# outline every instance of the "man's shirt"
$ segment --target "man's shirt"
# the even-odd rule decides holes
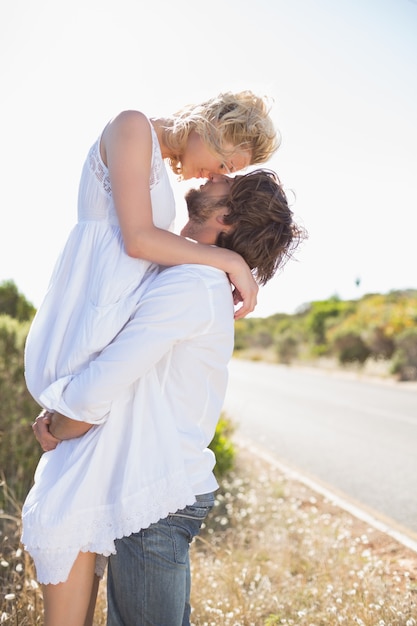
[[[133,317],[112,342],[79,374],[56,382],[42,394],[41,399],[45,407],[59,412],[73,419],[96,424],[104,423],[110,417],[120,421],[119,425],[122,430],[126,419],[144,419],[141,415],[132,414],[132,402],[122,402],[127,397],[145,392],[150,399],[149,408],[161,420],[172,420],[178,432],[188,473],[197,494],[206,491],[214,483],[209,478],[214,462],[212,455],[206,448],[212,439],[223,404],[227,383],[227,365],[232,355],[234,338],[233,301],[230,284],[225,273],[212,267],[197,265],[182,265],[164,269],[156,276],[142,296]]]

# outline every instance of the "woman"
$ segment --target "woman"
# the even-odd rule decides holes
[[[279,146],[265,101],[247,91],[236,94],[225,93],[198,106],[188,106],[169,118],[149,119],[139,111],[125,111],[111,121],[90,150],[81,176],[78,207],[79,218],[56,265],[48,291],[30,329],[25,352],[26,379],[29,390],[40,405],[41,393],[54,382],[79,371],[110,342],[129,318],[140,296],[141,284],[159,264],[170,265],[189,263],[212,265],[226,271],[244,302],[236,316],[241,317],[255,308],[257,288],[250,271],[240,256],[228,250],[194,243],[170,232],[175,214],[174,200],[163,159],[168,160],[173,170],[183,178],[206,177],[217,172],[234,172],[249,165],[266,161]],[[48,563],[37,571],[39,580],[44,586],[45,626],[55,623],[54,610],[60,601],[58,588],[78,602],[78,594],[85,595],[91,585],[91,558],[87,566],[88,553],[82,553],[78,560],[74,554],[63,560],[73,564],[71,587],[65,589],[69,569],[58,563]]]
[[[226,271],[244,302],[235,317],[243,317],[255,308],[258,288],[249,269],[240,256],[231,251],[193,243],[171,232],[175,215],[174,197],[163,161],[167,159],[173,170],[184,179],[240,170],[249,165],[266,161],[278,147],[277,136],[265,101],[247,90],[236,94],[226,93],[196,106],[190,105],[168,118],[149,119],[139,111],[125,111],[112,120],[92,147],[85,162],[80,182],[78,204],[78,220],[57,263],[45,298],[38,311],[28,335],[25,358],[26,382],[29,390],[37,402],[43,389],[58,378],[76,371],[88,363],[90,358],[108,344],[130,316],[142,278],[157,264],[168,265],[196,263],[214,266]]]

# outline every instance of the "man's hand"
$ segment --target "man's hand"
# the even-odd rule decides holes
[[[32,426],[32,429],[36,438],[44,451],[54,450],[60,441],[79,437],[85,434],[92,426],[92,424],[71,419],[59,413],[43,410],[38,416]]]
[[[44,409],[37,417],[35,421],[32,425],[32,429],[37,440],[40,444],[42,449],[46,452],[55,449],[60,441],[61,440],[51,434],[49,428],[51,421],[52,414]]]

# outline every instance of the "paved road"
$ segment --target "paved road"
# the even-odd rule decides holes
[[[233,360],[230,365],[229,386],[223,410],[238,424],[237,433],[249,438],[282,462],[346,496],[406,528],[417,533],[417,389],[406,386],[345,377],[314,370],[294,368],[257,362]]]

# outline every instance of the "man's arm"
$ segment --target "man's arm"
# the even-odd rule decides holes
[[[35,421],[32,425],[32,429],[36,438],[44,451],[54,450],[61,440],[75,438],[83,435],[93,426],[84,422],[75,421],[59,413],[53,413],[43,410],[37,417]]]
[[[90,430],[93,425],[85,422],[76,421],[65,416],[57,412],[55,412],[51,415],[49,427],[49,431],[57,440],[62,440],[80,437]]]

